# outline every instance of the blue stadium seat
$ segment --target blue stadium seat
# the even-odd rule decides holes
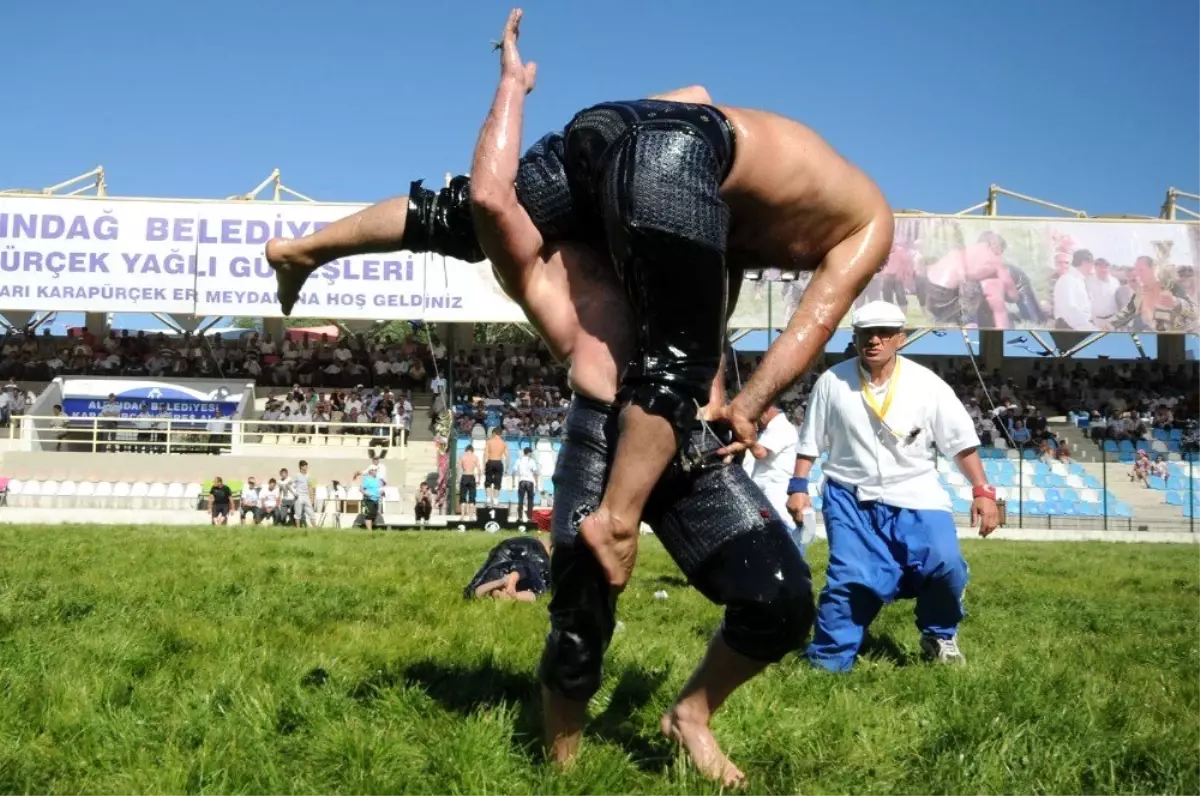
[[[1177,440],[1172,440],[1167,443],[1167,448],[1169,453],[1179,453],[1181,450],[1181,443]]]
[[[1158,441],[1168,441],[1170,437],[1169,433],[1163,429],[1156,428],[1153,432],[1153,438]]]
[[[511,489],[503,489],[499,494],[499,501],[502,505],[508,503],[516,503],[518,495],[516,491]]]
[[[552,441],[551,446],[553,451],[557,454],[561,450],[562,444],[561,440],[557,440]]]
[[[1159,490],[1166,489],[1166,482],[1160,477],[1155,475],[1151,475],[1147,477],[1147,482],[1150,489]]]
[[[964,514],[969,513],[971,507],[971,503],[954,495],[952,498],[952,511],[955,513]]]
[[[1076,513],[1082,516],[1094,517],[1100,515],[1100,507],[1095,504],[1081,502],[1075,504]]]
[[[1045,491],[1045,498],[1046,502],[1057,502],[1063,499],[1058,489],[1050,488]]]
[[[1118,517],[1132,517],[1132,512],[1129,506],[1119,501],[1110,501],[1109,508],[1111,514]]]
[[[1181,429],[1174,428],[1169,431],[1169,439],[1175,441],[1181,441],[1183,437],[1183,433]]]
[[[1105,439],[1103,445],[1103,450],[1107,453],[1114,453],[1118,452],[1118,448],[1116,442],[1110,439]]]
[[[1120,441],[1117,447],[1119,451],[1133,451],[1134,449],[1133,444],[1130,440],[1126,439]]]
[[[1102,489],[1103,487],[1101,479],[1091,474],[1085,474],[1084,479],[1085,487],[1093,489]]]
[[[1182,496],[1177,492],[1173,491],[1169,491],[1166,493],[1165,502],[1170,505],[1179,506],[1185,505]]]
[[[1135,450],[1139,450],[1144,451],[1148,454],[1152,453],[1151,452],[1151,443],[1145,440],[1138,440],[1135,446]]]

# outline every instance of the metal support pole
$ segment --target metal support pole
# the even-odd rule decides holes
[[[1108,504],[1107,454],[1102,441],[1101,446],[1102,480],[1102,486],[1103,492],[1102,499],[1103,529],[1108,530],[1109,509]]]

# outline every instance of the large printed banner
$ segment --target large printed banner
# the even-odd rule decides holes
[[[920,216],[897,218],[894,244],[887,263],[855,303],[883,299],[904,308],[912,328],[1057,329],[1086,332],[1099,331],[1190,333],[1199,332],[1197,271],[1200,267],[1200,224],[1175,222]],[[730,325],[735,328],[783,327],[796,309],[811,276],[768,270],[744,285]]]
[[[893,249],[887,263],[858,301],[888,300],[904,308],[913,327],[1198,332],[1196,271],[1200,264],[1200,225],[1193,223],[923,216],[898,218]],[[301,237],[362,208],[358,206],[309,203],[215,202],[0,197],[0,311],[165,312],[179,314],[269,317],[280,315],[273,274],[262,255],[269,237]],[[307,282],[295,315],[338,319],[519,322],[524,314],[503,293],[486,263],[471,264],[434,255],[401,253],[341,259],[323,267]],[[730,325],[734,328],[783,327],[798,305],[811,275],[766,270],[745,281]]]

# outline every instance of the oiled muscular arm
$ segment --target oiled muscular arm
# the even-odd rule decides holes
[[[868,224],[830,251],[815,272],[784,333],[771,344],[762,361],[741,392],[731,403],[730,411],[740,417],[755,419],[792,383],[812,366],[854,301],[885,262],[893,241],[894,220],[890,210],[882,205]]]
[[[661,94],[653,95],[649,99],[655,100],[708,105],[712,105],[712,99],[707,89],[699,85],[693,85]]]

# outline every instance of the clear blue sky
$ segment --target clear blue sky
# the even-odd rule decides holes
[[[526,2],[521,51],[540,66],[538,87],[530,99],[526,138],[560,125],[581,106],[700,82],[721,102],[773,109],[807,122],[876,179],[895,207],[954,212],[984,199],[990,182],[1094,213],[1157,213],[1167,186],[1200,189],[1198,4],[1193,0],[1018,0],[1014,2],[739,2],[614,0],[602,3]],[[6,121],[0,128],[0,187],[42,187],[103,164],[115,195],[218,197],[249,190],[278,165],[286,184],[320,200],[371,201],[404,190],[411,179],[465,170],[499,70],[488,41],[498,36],[509,6],[500,3],[248,1],[212,0],[204,4],[116,0],[106,3],[10,3],[3,13],[7,44],[0,52]],[[1001,211],[1015,214],[1032,208],[1008,202]]]

